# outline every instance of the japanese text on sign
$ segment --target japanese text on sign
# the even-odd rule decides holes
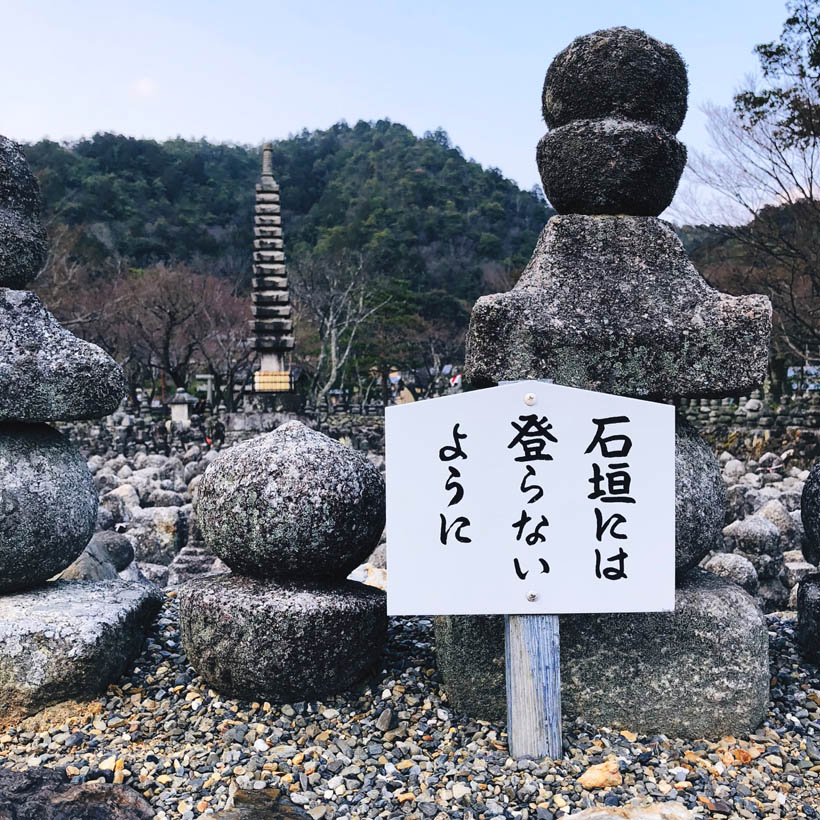
[[[655,611],[674,607],[674,410],[671,406],[537,382],[520,382],[486,390],[387,409],[388,549],[388,611],[392,614],[487,614]]]

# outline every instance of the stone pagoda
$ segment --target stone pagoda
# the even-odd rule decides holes
[[[279,187],[274,178],[272,168],[272,143],[266,143],[263,147],[262,172],[256,187],[256,198],[254,214],[254,233],[252,311],[253,317],[251,321],[254,348],[259,352],[261,359],[260,369],[255,373],[254,386],[256,392],[265,393],[289,392],[291,388],[289,356],[294,347],[293,326],[280,213]]]
[[[479,386],[524,379],[550,379],[567,386],[665,402],[749,395],[765,378],[772,307],[764,296],[729,296],[712,289],[693,267],[672,227],[657,217],[671,203],[687,154],[676,136],[686,113],[688,84],[684,62],[674,49],[636,30],[617,27],[578,38],[556,57],[546,75],[542,104],[549,131],[538,146],[537,159],[546,195],[558,213],[546,225],[524,274],[510,292],[480,297],[473,309],[467,339],[466,373]],[[755,601],[744,590],[697,566],[720,539],[726,500],[718,466],[710,448],[679,413],[676,424],[676,604],[673,612],[561,616],[561,689],[565,717],[643,733],[709,738],[752,731],[765,717],[769,696],[767,624]],[[504,619],[493,616],[453,616],[437,619],[437,654],[450,704],[477,717],[504,718]]]
[[[9,724],[52,703],[96,694],[119,677],[139,651],[146,631],[163,600],[154,586],[113,577],[97,581],[53,580],[83,553],[98,524],[98,497],[93,478],[79,450],[52,424],[105,417],[116,409],[125,393],[125,378],[119,365],[103,350],[65,330],[28,287],[46,258],[46,242],[39,218],[39,189],[19,145],[0,135],[0,723]]]

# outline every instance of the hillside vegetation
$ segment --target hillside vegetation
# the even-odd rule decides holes
[[[281,188],[286,248],[290,263],[297,263],[309,253],[337,253],[347,249],[366,254],[370,266],[387,278],[406,280],[414,292],[442,289],[465,301],[498,287],[525,264],[550,211],[540,194],[522,191],[496,169],[486,169],[464,157],[441,130],[419,138],[403,125],[381,121],[336,125],[324,131],[304,132],[274,144],[274,172]],[[253,194],[260,167],[259,147],[221,145],[177,139],[162,143],[105,133],[68,146],[45,140],[25,148],[41,187],[44,215],[52,234],[63,233],[65,254],[102,275],[112,267],[183,263],[203,272],[248,281],[250,270]]]

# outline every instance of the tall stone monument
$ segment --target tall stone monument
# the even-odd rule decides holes
[[[677,51],[637,30],[617,28],[579,37],[555,58],[547,73],[543,93],[543,115],[550,130],[538,145],[537,158],[545,192],[559,214],[549,221],[519,282],[510,292],[483,297],[474,305],[467,341],[466,373],[479,386],[520,379],[552,379],[558,384],[658,401],[747,395],[765,376],[772,308],[764,296],[731,297],[713,290],[693,267],[671,226],[656,217],[670,204],[685,163],[686,149],[675,137],[687,110],[687,70]],[[561,665],[564,713],[599,724],[647,733],[710,737],[751,730],[762,720],[768,706],[768,644],[765,620],[754,600],[740,588],[696,566],[720,538],[726,499],[717,461],[697,433],[680,417],[676,423],[676,607],[671,613],[562,616],[561,621]],[[502,719],[505,714],[503,618],[454,616],[436,619],[438,660],[451,703],[479,717]],[[555,544],[554,549],[573,549],[573,544]]]
[[[140,648],[145,628],[161,605],[160,593],[144,584],[113,579],[94,582],[48,581],[78,558],[95,530],[98,501],[93,479],[80,452],[48,422],[99,418],[115,410],[126,390],[121,368],[100,348],[77,338],[60,326],[32,292],[21,290],[35,277],[45,257],[45,238],[40,224],[38,187],[18,145],[0,136],[0,720],[11,720],[59,700],[97,693],[118,676]]]
[[[257,393],[289,392],[291,386],[288,357],[294,346],[292,315],[289,295],[280,210],[279,187],[274,178],[272,167],[272,144],[266,143],[263,147],[262,172],[256,187],[256,200],[254,216],[254,233],[252,311],[251,325],[254,346],[261,356],[260,369],[255,373],[254,386]]]

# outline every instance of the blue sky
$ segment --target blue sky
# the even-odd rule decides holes
[[[122,2],[115,0],[25,0],[0,0],[0,77],[0,132],[17,140],[71,139],[105,130],[160,139],[175,136],[244,143],[280,138],[304,128],[324,128],[339,120],[391,118],[420,133],[442,126],[467,156],[500,169],[527,189],[538,181],[534,158],[535,144],[546,128],[540,117],[540,89],[550,59],[575,36],[612,25],[639,27],[678,48],[690,70],[690,110],[680,136],[691,148],[704,149],[709,145],[699,107],[705,102],[728,103],[739,82],[757,67],[753,45],[777,37],[786,15],[782,0],[593,0],[474,2],[459,0],[288,2],[181,0]]]

